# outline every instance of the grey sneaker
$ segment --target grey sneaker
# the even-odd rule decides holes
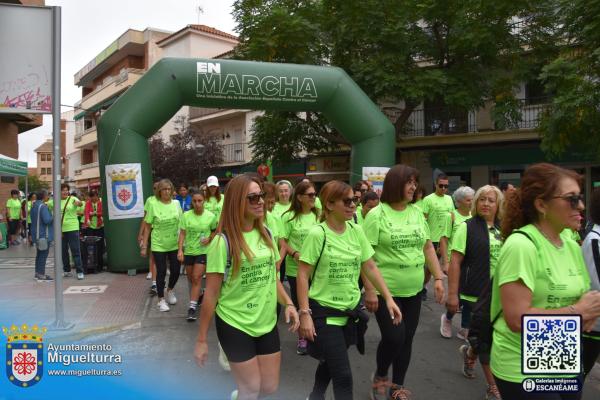
[[[38,274],[36,274],[34,279],[39,282],[49,282],[53,281],[53,278],[48,275]]]
[[[187,321],[191,322],[196,320],[197,318],[196,313],[196,309],[190,307],[188,310],[187,315]]]
[[[73,277],[73,273],[69,271],[70,272],[63,272],[63,277],[69,278],[67,277]]]
[[[373,373],[371,377],[372,387],[370,395],[370,400],[388,400],[388,391],[391,386],[391,382],[389,381],[388,377],[380,377]]]
[[[476,359],[477,358],[469,356],[469,345],[464,345],[460,346],[459,351],[463,358],[463,362],[462,371],[464,376],[469,379],[474,379],[476,375],[474,374]]]

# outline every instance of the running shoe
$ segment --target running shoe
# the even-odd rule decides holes
[[[171,305],[175,305],[177,302],[177,300],[173,290],[167,290],[167,302]]]
[[[82,272],[78,272],[80,273],[77,273],[77,279],[79,280],[83,280],[84,278],[84,274]]]
[[[233,391],[232,391],[230,396],[230,400],[237,400],[238,398],[238,391],[237,389]]]
[[[464,376],[469,379],[474,379],[476,375],[474,374],[476,359],[477,358],[469,356],[469,348],[470,346],[465,344],[465,345],[460,346],[459,351],[462,355],[463,359],[462,371]]]
[[[390,400],[410,400],[411,392],[403,386],[393,384],[389,390]]]
[[[220,365],[225,371],[229,371],[231,370],[227,357],[224,352],[220,344],[218,342],[219,354],[218,360]],[[236,392],[236,397],[237,395],[237,390]]]
[[[150,270],[146,276],[146,279],[149,280],[152,278],[152,272],[151,274]]]
[[[468,332],[469,332],[468,328],[460,328],[457,333],[457,338],[461,339],[462,340],[467,340],[468,336]]]
[[[446,317],[446,313],[441,314],[440,323],[440,333],[442,337],[448,339],[452,338],[452,321],[450,320]]]
[[[156,296],[157,294],[157,285],[152,285],[149,291],[149,294],[152,296]]]
[[[501,400],[501,396],[499,391],[496,385],[488,385],[487,387],[485,400]]]
[[[73,277],[73,273],[69,271],[70,272],[63,272],[63,277]]]
[[[297,354],[300,355],[307,355],[307,340],[303,338],[299,338],[298,340],[297,349]]]
[[[197,318],[196,313],[196,309],[190,307],[188,310],[187,315],[187,321],[191,322],[196,320]]]
[[[374,372],[371,376],[372,387],[370,395],[370,400],[387,400],[388,389],[392,386],[388,378],[389,377],[378,377]]]
[[[170,310],[169,305],[168,307],[167,303],[164,298],[158,302],[157,306],[160,312],[166,312]]]
[[[53,278],[48,275],[38,274],[36,274],[34,279],[39,282],[48,282],[53,281]]]

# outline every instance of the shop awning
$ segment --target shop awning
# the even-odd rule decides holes
[[[27,162],[20,161],[1,154],[0,155],[0,175],[11,176],[28,176],[28,171]]]

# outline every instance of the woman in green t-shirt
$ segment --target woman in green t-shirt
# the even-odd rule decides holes
[[[174,289],[180,274],[180,265],[177,259],[179,222],[182,214],[182,210],[178,201],[171,198],[175,188],[169,179],[163,179],[158,182],[155,194],[156,200],[150,205],[144,218],[145,223],[149,225],[152,231],[151,240],[151,250],[156,264],[157,278],[158,309],[162,312],[170,311],[168,304],[173,305],[177,302]],[[140,253],[143,258],[147,256],[148,241],[150,234],[150,229],[144,229]],[[168,261],[170,273],[168,287],[165,301],[164,287]]]
[[[468,214],[474,217],[459,225],[452,236],[451,257],[448,275],[448,298],[446,304],[447,311],[442,314],[440,330],[442,337],[452,338],[452,319],[462,305],[461,327],[456,336],[463,340],[467,340],[471,321],[472,310],[481,292],[493,275],[496,267],[502,243],[499,225],[503,208],[503,197],[501,191],[495,186],[487,185],[478,189],[474,196],[470,196],[471,209]],[[486,399],[500,399],[499,393],[489,366],[489,352],[481,352],[478,354],[487,383]],[[474,368],[477,356],[475,356],[467,345],[463,345],[460,349],[463,359],[463,375],[471,380],[475,377]]]
[[[205,195],[205,209],[213,213],[219,219],[223,208],[224,196],[221,194],[219,184],[218,178],[215,176],[209,176],[207,179],[207,187]]]
[[[356,208],[353,197],[353,190],[348,184],[338,181],[331,181],[323,186],[320,195],[323,207],[322,222],[311,229],[301,248],[297,278],[297,293],[300,310],[301,323],[300,334],[314,344],[309,344],[309,353],[320,361],[315,374],[315,380],[310,399],[323,399],[328,385],[332,380],[334,397],[338,400],[352,399],[353,391],[352,375],[347,350],[349,345],[356,344],[360,351],[361,338],[364,333],[359,331],[358,327],[364,327],[364,323],[355,323],[361,313],[359,279],[363,274],[363,282],[367,290],[373,292],[375,286],[382,297],[381,311],[392,325],[398,326],[403,317],[372,258],[374,252],[360,225],[351,222]],[[366,304],[373,312],[378,306],[377,301],[371,301]]]
[[[196,320],[196,313],[197,307],[201,302],[201,280],[206,271],[206,255],[207,247],[213,237],[218,222],[216,216],[209,211],[204,209],[204,195],[198,192],[191,195],[191,204],[193,208],[183,213],[179,226],[180,227],[177,259],[185,265],[186,273],[191,287],[190,292],[190,302],[187,315],[187,320],[192,321]]]
[[[561,314],[581,314],[583,331],[590,331],[596,318],[600,316],[600,292],[590,291],[590,281],[581,250],[575,241],[562,239],[560,234],[565,228],[578,229],[581,223],[583,206],[579,174],[547,163],[533,165],[524,171],[520,188],[508,196],[505,214],[502,221],[502,235],[507,238],[501,250],[493,282],[490,317],[495,320],[491,356],[491,368],[501,395],[505,399],[566,399],[577,398],[578,394],[534,394],[523,391],[523,381],[533,375],[522,375],[521,354],[522,316],[528,314],[556,315]],[[549,359],[543,359],[544,363],[560,365],[562,359],[552,360],[552,352],[548,352]],[[575,377],[566,372],[565,377]]]
[[[195,359],[199,366],[204,366],[208,355],[207,337],[211,319],[216,312],[215,321],[218,339],[226,355],[237,386],[231,398],[254,399],[274,393],[278,389],[281,358],[280,342],[276,322],[276,302],[286,306],[285,311],[286,322],[291,324],[290,331],[296,331],[299,323],[297,311],[277,277],[276,263],[279,258],[279,253],[270,233],[264,226],[264,194],[261,189],[259,180],[248,175],[240,175],[231,180],[227,187],[222,216],[215,239],[211,242],[207,254],[206,288],[200,315],[200,328],[194,352]]]
[[[296,279],[298,264],[301,255],[300,251],[303,243],[310,229],[318,223],[319,213],[315,205],[315,201],[317,194],[315,187],[310,181],[303,181],[296,185],[289,210],[283,213],[281,217],[282,231],[282,236],[284,240],[284,251],[286,255],[286,275],[290,288],[291,297],[294,304],[298,306],[296,294]],[[306,339],[299,337],[297,345],[297,354],[302,355],[307,355],[307,344]]]
[[[273,215],[281,219],[283,213],[289,210],[290,206],[290,200],[292,192],[292,184],[287,180],[281,180],[276,183],[276,191],[277,197],[276,201],[272,210]],[[286,274],[286,269],[285,252],[283,255],[283,261],[280,265],[280,279],[282,283],[285,280]],[[283,225],[282,221],[280,225],[281,229],[281,234],[283,235]]]
[[[9,245],[13,246],[19,244],[18,238],[19,234],[21,217],[21,202],[19,199],[19,191],[14,188],[11,192],[11,198],[8,199],[6,203],[6,216],[8,224],[8,239]]]
[[[441,304],[444,294],[443,275],[430,236],[429,228],[422,211],[411,203],[418,184],[418,170],[402,164],[391,167],[385,177],[379,206],[369,212],[363,225],[366,234],[375,250],[374,259],[393,298],[394,303],[401,309],[403,317],[402,324],[395,326],[390,322],[384,307],[383,298],[368,290],[364,293],[366,299],[374,297],[379,306],[375,316],[381,333],[381,340],[377,348],[376,363],[376,370],[372,378],[372,397],[377,400],[391,398],[404,399],[411,393],[404,387],[405,377],[409,367],[413,340],[419,321],[422,301],[421,293],[423,286],[425,264],[435,279],[435,295],[437,302]],[[393,366],[391,383],[388,377],[389,366]]]
[[[78,198],[70,193],[70,188],[68,184],[61,184],[61,202],[60,206],[61,212],[62,238],[62,248],[63,276],[68,277],[72,277],[69,253],[70,250],[74,262],[77,273],[77,279],[81,280],[84,279],[84,273],[81,256],[79,222],[77,214],[78,210],[83,204]]]

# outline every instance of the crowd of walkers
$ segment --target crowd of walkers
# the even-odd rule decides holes
[[[231,399],[254,399],[274,393],[278,389],[281,361],[281,348],[277,322],[281,317],[298,338],[296,353],[318,359],[313,386],[306,394],[310,400],[323,399],[331,382],[335,399],[352,399],[354,391],[348,348],[353,345],[365,353],[364,333],[372,313],[381,337],[372,358],[371,399],[405,400],[413,396],[405,383],[410,367],[413,342],[419,323],[422,302],[430,296],[446,308],[440,316],[440,340],[454,337],[452,319],[461,318],[456,336],[463,341],[459,349],[465,379],[474,379],[478,359],[487,384],[485,399],[579,399],[582,393],[531,394],[524,391],[521,364],[521,323],[523,314],[581,315],[583,328],[582,354],[583,372],[579,377],[583,383],[600,353],[600,187],[591,194],[589,229],[584,230],[582,181],[576,172],[543,162],[526,168],[518,188],[508,184],[483,186],[475,190],[464,185],[448,196],[449,180],[443,173],[436,177],[434,191],[427,196],[416,169],[398,164],[387,172],[381,193],[375,193],[369,181],[361,181],[352,186],[340,181],[329,181],[319,189],[306,177],[293,184],[285,179],[275,183],[264,182],[258,175],[244,174],[231,179],[222,194],[217,177],[211,176],[201,188],[175,187],[167,178],[154,183],[154,195],[147,199],[138,238],[141,255],[149,258],[150,293],[157,297],[157,309],[166,313],[177,301],[174,289],[182,272],[188,277],[189,291],[188,321],[200,320],[194,355],[199,366],[205,365],[209,351],[207,340],[210,323],[215,320],[221,364],[231,371],[237,386]],[[83,207],[83,227],[101,236],[102,212],[95,193],[85,204],[69,193],[69,187],[63,187],[63,255],[65,275],[70,273],[69,249],[79,278],[83,278],[78,242],[78,211]],[[52,208],[45,205],[47,194],[41,191],[31,202],[31,237],[52,241]],[[48,251],[37,248],[41,264]],[[45,275],[36,262],[36,277]]]

